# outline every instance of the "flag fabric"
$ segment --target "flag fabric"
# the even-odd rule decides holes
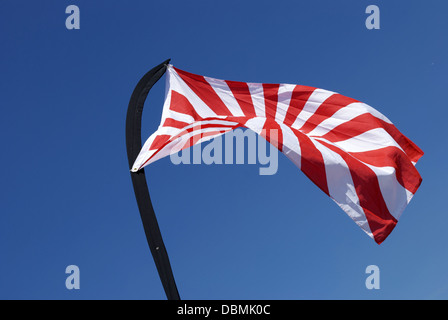
[[[422,150],[396,128],[388,118],[367,104],[331,91],[302,85],[251,83],[215,79],[190,73],[169,65],[167,69],[167,88],[160,126],[145,143],[132,168],[133,173],[159,159],[241,127],[253,130],[275,146],[293,162],[307,177],[340,206],[355,223],[380,245],[394,228],[403,211],[423,181],[414,166],[423,154]]]

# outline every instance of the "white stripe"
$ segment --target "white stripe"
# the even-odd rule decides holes
[[[206,125],[212,124],[213,125],[222,125],[226,126],[231,127],[230,129],[239,124],[239,123],[233,121],[221,120],[216,120],[212,119],[214,120],[209,120],[197,121],[189,124],[182,128],[171,127],[167,125],[159,127],[157,130],[156,134],[159,135],[167,135],[174,136],[178,134],[183,131],[184,131],[193,127],[196,129]],[[224,127],[220,127],[218,128],[222,128]]]
[[[265,112],[264,93],[263,89],[262,84],[258,83],[247,83],[251,96],[255,111],[257,117],[264,117],[266,116]]]
[[[232,127],[239,124],[239,123],[233,121],[221,120],[216,120],[212,119],[214,120],[208,120],[198,121],[182,128],[184,130],[190,129],[190,128],[194,127],[196,131],[196,128],[200,128],[203,126],[211,124],[214,125],[221,125],[225,126]]]
[[[170,109],[172,92],[170,84],[170,73],[169,71],[165,73],[167,74],[166,78],[166,86],[167,90],[165,94],[166,97],[163,105],[162,114],[160,124],[161,127],[165,121],[165,119],[169,117],[169,113]]]
[[[281,84],[278,91],[278,98],[277,109],[275,117],[275,121],[279,123],[283,123],[289,107],[291,99],[292,94],[296,85],[285,84]]]
[[[133,172],[137,172],[146,160],[150,158],[157,150],[149,150],[149,148],[153,142],[155,138],[159,135],[159,131],[156,131],[147,139],[143,146],[132,167],[131,171]]]
[[[363,152],[368,151],[375,150],[389,146],[397,147],[404,152],[394,139],[382,128],[376,128],[365,132],[361,134],[343,141],[333,142],[340,148],[347,152]],[[320,137],[315,139],[321,139]]]
[[[244,125],[246,127],[257,133],[257,134],[261,134],[265,123],[266,122],[266,118],[264,116],[262,117],[255,117],[248,120]]]
[[[363,103],[364,106],[363,107],[370,113],[376,117],[383,120],[384,121],[390,124],[392,124],[392,122],[385,116],[377,110],[367,104]]]
[[[194,130],[190,132],[188,132],[179,137],[178,137],[171,142],[177,144],[182,141],[182,145],[186,144],[190,138],[197,135],[215,131],[224,131],[226,132],[218,133],[205,137],[200,138],[194,145],[200,144],[201,142],[206,141],[220,135],[224,134],[224,133],[232,130],[232,128],[217,127],[203,128],[198,127]],[[164,148],[167,148],[171,150],[173,147],[169,144]],[[175,153],[182,149],[176,149],[169,153]]]
[[[220,131],[224,131],[222,132],[214,135],[203,137],[199,140],[198,141],[196,144],[200,144],[204,142],[208,141],[224,134],[232,130],[233,129],[227,128],[219,128]]]
[[[158,136],[159,135],[167,135],[174,136],[183,130],[185,128],[178,128],[166,126],[161,126],[163,127],[159,127],[156,132]],[[145,143],[146,145],[146,142]]]
[[[279,124],[282,130],[283,136],[283,153],[301,170],[301,151],[300,144],[299,140],[290,127],[283,124]]]
[[[171,119],[187,123],[191,123],[195,122],[195,119],[190,115],[178,112],[171,110],[170,109],[167,113],[166,119],[167,118],[171,118]],[[164,123],[163,121],[162,124]]]
[[[224,80],[214,79],[215,78],[204,77],[205,79],[210,85],[216,93],[232,114],[233,116],[237,117],[241,117],[245,116],[244,112],[241,109],[238,103],[227,84]]]

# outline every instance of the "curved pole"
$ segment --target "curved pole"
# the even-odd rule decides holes
[[[144,168],[136,172],[131,172],[131,176],[135,194],[148,244],[154,260],[163,286],[168,300],[180,300],[180,298],[174,278],[166,249],[162,237],[151,201],[145,175]],[[141,136],[141,124],[143,107],[149,91],[152,87],[162,76],[165,72],[170,59],[168,59],[145,74],[138,83],[133,92],[128,107],[126,122],[126,142],[129,165],[130,170],[142,147]]]

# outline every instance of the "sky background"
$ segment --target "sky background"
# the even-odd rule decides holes
[[[446,1],[233,1],[20,1],[4,0],[0,2],[0,142],[3,152],[0,162],[0,299],[166,299],[147,244],[130,180],[125,143],[125,118],[129,99],[137,82],[146,71],[168,58],[177,68],[216,78],[240,81],[301,84],[335,91],[371,105],[384,114],[425,152],[417,167],[424,181],[394,230],[382,245],[377,245],[343,211],[280,152],[277,175],[258,176],[259,165],[172,165],[169,156],[145,168],[153,203],[182,299],[448,299],[447,172],[448,149],[445,134],[447,122],[448,26]],[[144,140],[158,127],[166,85],[163,77],[150,92],[145,108],[142,131]],[[81,290],[66,290],[66,266],[79,265],[81,276]],[[72,4],[80,6],[80,30],[65,29],[66,7]],[[367,30],[365,8],[372,3],[380,7],[380,30]],[[366,290],[366,266],[377,265],[380,270],[380,290]]]

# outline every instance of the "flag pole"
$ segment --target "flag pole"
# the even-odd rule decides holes
[[[134,190],[147,241],[166,295],[168,300],[181,300],[177,288],[166,248],[164,244],[152,203],[150,197],[144,169],[142,169],[137,172],[130,172]],[[126,142],[129,165],[130,170],[142,147],[141,134],[141,129],[142,113],[145,101],[150,90],[153,86],[164,74],[171,59],[168,59],[146,73],[140,80],[132,93],[128,107],[126,121]]]

